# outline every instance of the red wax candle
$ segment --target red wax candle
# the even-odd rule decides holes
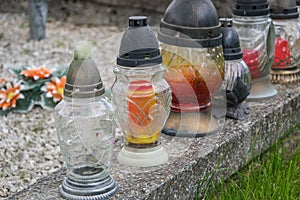
[[[245,49],[244,51],[243,49],[243,59],[248,66],[248,67],[250,71],[252,79],[253,78],[258,78],[260,75],[259,68],[259,64],[258,59],[259,61],[258,51],[249,49]]]
[[[131,122],[141,127],[147,126],[152,120],[150,117],[151,110],[155,108],[156,102],[154,90],[153,90],[151,82],[143,80],[139,80],[141,81],[134,81],[130,82],[129,86],[128,97],[128,102],[129,118]]]
[[[290,53],[289,44],[287,40],[279,37],[277,37],[275,41],[275,52],[274,61],[272,67],[273,68],[285,68],[289,65],[291,61],[290,58]]]
[[[201,68],[201,74],[196,68],[198,67],[193,66],[185,65],[187,66],[180,65],[182,66],[170,67],[169,66],[169,70],[165,73],[165,77],[169,84],[172,91],[172,103],[171,107],[172,111],[179,112],[190,112],[203,111],[209,109],[211,104],[211,93],[215,91],[209,91],[208,84],[213,83],[216,79],[213,72],[208,68]],[[217,88],[219,85],[219,83],[214,84]],[[206,80],[203,79],[204,76]]]

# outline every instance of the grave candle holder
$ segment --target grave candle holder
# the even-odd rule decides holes
[[[243,59],[247,64],[251,74],[252,82],[252,87],[248,99],[259,99],[270,98],[276,96],[277,91],[270,81],[270,71],[274,56],[274,49],[275,37],[274,28],[272,21],[269,17],[270,11],[267,0],[236,0],[233,9],[233,26],[238,33],[240,39],[240,43],[243,53]]]
[[[114,72],[116,75],[116,80],[112,87],[112,96],[113,102],[116,108],[115,118],[122,131],[125,135],[125,144],[117,158],[120,163],[131,166],[144,167],[159,165],[165,163],[168,159],[168,155],[164,148],[160,143],[159,138],[161,131],[170,112],[171,92],[168,84],[163,77],[165,70],[161,64],[162,60],[157,41],[154,33],[147,24],[147,17],[143,16],[133,16],[129,18],[129,26],[123,35],[119,52],[117,59],[117,66]]]
[[[247,117],[245,116],[250,113],[250,109],[245,100],[250,93],[251,85],[251,76],[247,65],[242,59],[243,55],[240,46],[239,37],[236,31],[232,26],[232,19],[225,18],[221,18],[219,21],[221,22],[221,29],[223,37],[222,43],[225,61],[225,85],[227,104],[226,116],[234,119],[243,120]]]
[[[220,90],[224,77],[224,72],[225,68],[222,45],[222,37],[216,9],[210,0],[174,0],[168,7],[161,22],[158,34],[158,39],[161,43],[161,47],[163,63],[167,70],[165,74],[165,78],[169,84],[172,91],[172,102],[170,115],[163,130],[163,133],[174,136],[191,137],[198,137],[207,135],[209,133],[215,133],[218,129],[218,124],[216,119],[212,113],[212,98]]]
[[[297,9],[297,5],[295,0],[271,0],[270,3],[270,16],[272,19],[274,24],[276,37],[275,44],[275,54],[271,72],[271,79],[273,83],[282,83],[280,84],[293,83],[299,81],[300,77],[300,71],[298,67],[300,63],[300,35],[299,14]]]
[[[109,101],[104,94],[104,89],[99,72],[95,63],[90,57],[90,44],[84,43],[75,50],[75,57],[68,70],[66,84],[64,90],[64,99],[55,107],[55,117],[58,139],[60,144],[60,148],[67,168],[67,176],[60,187],[59,191],[62,197],[68,199],[78,199],[82,200],[99,199],[105,199],[114,194],[117,190],[117,185],[112,177],[109,173],[110,164],[114,142],[113,108]]]

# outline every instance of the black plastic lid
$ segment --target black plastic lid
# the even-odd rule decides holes
[[[271,11],[270,17],[273,19],[294,19],[299,18],[299,15],[296,2],[295,0],[271,0],[270,3],[270,13]]]
[[[158,42],[156,38],[154,33],[147,24],[147,16],[133,16],[129,18],[129,25],[122,37],[121,44],[119,51],[119,54],[117,58],[117,64],[121,66],[132,67],[152,66],[162,63],[162,58],[159,49]]]
[[[241,59],[243,54],[242,55],[242,51],[240,47],[239,37],[237,32],[232,26],[232,19],[226,18],[222,18],[218,20],[221,22],[221,29],[223,37],[222,41],[223,51],[224,56],[225,60],[234,60]]]
[[[158,40],[164,43],[173,45],[177,46],[188,47],[194,47],[196,48],[203,47],[205,48],[218,46],[222,44],[222,37],[220,29],[220,25],[217,14],[216,10],[213,4],[210,0],[173,0],[168,7],[161,22],[159,31],[158,32]]]
[[[233,9],[233,14],[237,16],[250,16],[254,17],[255,16],[262,16],[267,15],[270,13],[270,9],[269,9],[267,0],[236,0]]]

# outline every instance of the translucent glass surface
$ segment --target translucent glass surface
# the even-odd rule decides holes
[[[114,131],[112,116],[113,118],[113,109],[107,98],[103,96],[101,97],[77,99],[65,99],[57,105],[55,112],[55,117],[57,124],[57,132],[61,150],[64,160],[68,170],[68,176],[73,180],[83,180],[88,178],[91,179],[101,179],[108,176],[113,147],[114,139],[113,129]]]
[[[245,85],[249,88],[251,88],[251,76],[248,67],[245,62],[241,59],[237,59],[239,60],[235,60],[225,61],[226,72],[225,75],[225,87],[227,91],[232,91],[236,82],[238,78],[242,78],[241,79]]]
[[[190,48],[174,46],[166,44],[161,44],[161,49],[163,60],[163,64],[166,68],[165,78],[170,85],[172,92],[172,101],[171,110],[177,112],[195,112],[204,111],[210,109],[212,96],[219,91],[223,81],[225,68],[224,63],[223,50],[221,46],[206,48]]]
[[[167,83],[163,78],[164,68],[160,65],[152,67],[129,68],[118,66],[115,70],[116,80],[112,87],[112,97],[113,103],[116,108],[115,118],[122,131],[124,132],[126,142],[134,145],[155,144],[159,137],[161,131],[170,112],[171,96],[171,92]]]
[[[275,42],[275,53],[274,60],[272,66],[272,68],[277,69],[286,69],[295,67],[299,65],[300,61],[300,26],[298,20],[299,19],[286,19],[280,20],[274,19],[273,21],[275,28],[276,39]]]
[[[240,42],[241,47],[243,51],[243,59],[248,66],[251,74],[252,79],[260,79],[269,76],[270,72],[270,68],[273,61],[274,51],[274,38],[272,38],[272,28],[271,23],[272,25],[272,20],[267,16],[251,17],[247,17],[233,16],[233,26],[239,34]]]

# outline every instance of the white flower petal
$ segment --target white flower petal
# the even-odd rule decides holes
[[[47,87],[46,86],[42,86],[41,88],[41,92],[42,91],[46,92],[47,91]]]
[[[60,99],[54,98],[53,99],[56,104],[59,100]]]
[[[33,79],[34,77],[34,80],[38,80],[40,78],[38,76],[34,75]]]
[[[19,99],[25,99],[25,96],[21,93],[19,97]]]
[[[14,93],[14,96],[20,93],[20,90],[16,90]]]
[[[47,98],[49,98],[53,97],[51,93],[49,92],[47,92],[46,95]]]

